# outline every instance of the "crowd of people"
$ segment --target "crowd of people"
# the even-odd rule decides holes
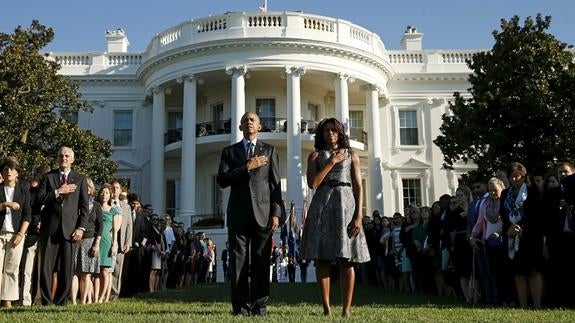
[[[74,161],[74,154],[71,148],[61,147],[58,157],[59,169],[52,170],[46,165],[39,166],[30,181],[21,175],[17,158],[9,157],[0,163],[0,170],[2,176],[0,194],[0,297],[3,307],[11,307],[15,302],[24,306],[75,303],[86,304],[107,302],[122,296],[129,296],[141,292],[152,292],[169,288],[216,281],[216,245],[202,232],[196,233],[190,229],[185,230],[182,222],[172,222],[172,218],[168,213],[161,217],[153,212],[151,205],[142,205],[139,196],[133,193],[128,194],[119,181],[101,184],[97,190],[92,180],[72,171],[71,166]],[[67,212],[73,214],[76,218],[68,218]],[[227,259],[223,259],[223,264],[227,267]]]
[[[575,286],[574,269],[575,232],[571,212],[575,197],[575,168],[569,162],[559,163],[554,173],[528,173],[525,167],[519,163],[514,163],[508,172],[498,172],[497,176],[487,180],[476,178],[470,187],[461,185],[454,196],[443,195],[429,207],[405,207],[403,214],[397,212],[391,217],[382,217],[377,211],[363,223],[372,260],[368,263],[359,265],[361,280],[389,290],[426,292],[444,296],[461,298],[470,303],[483,303],[495,306],[514,306],[540,308],[544,306],[574,306],[575,302],[570,293]]]
[[[376,210],[370,218],[361,214],[362,190],[358,155],[350,149],[341,122],[328,118],[317,127],[315,150],[308,158],[308,183],[316,192],[310,206],[299,250],[289,252],[285,243],[275,248],[272,235],[279,227],[281,215],[281,189],[275,147],[257,141],[257,132],[261,129],[257,115],[247,112],[242,118],[243,141],[224,149],[217,182],[223,187],[230,186],[237,216],[233,218],[228,208],[228,241],[221,255],[224,279],[232,285],[232,312],[236,315],[265,315],[270,281],[295,281],[296,266],[300,266],[301,282],[307,282],[307,268],[313,261],[325,315],[331,315],[330,282],[337,275],[342,285],[342,316],[350,316],[356,271],[361,282],[375,284],[387,290],[422,292],[463,299],[469,303],[540,308],[544,306],[574,306],[575,300],[569,293],[575,288],[574,227],[572,208],[575,203],[575,167],[568,162],[560,163],[552,174],[529,173],[521,163],[513,163],[508,172],[501,171],[491,179],[476,178],[470,187],[461,184],[453,196],[445,194],[429,207],[410,206],[390,217],[381,216]],[[214,242],[203,233],[185,229],[183,223],[173,222],[170,215],[157,216],[149,204],[143,205],[138,195],[126,192],[119,181],[101,184],[97,189],[91,180],[72,170],[74,151],[63,146],[58,153],[59,168],[52,170],[43,164],[28,182],[20,173],[18,161],[10,156],[1,162],[0,203],[0,297],[3,307],[11,307],[14,301],[28,307],[33,304],[102,303],[122,296],[216,281],[217,250]],[[262,206],[250,200],[263,194],[269,195],[274,202]],[[266,192],[245,195],[258,189]]]

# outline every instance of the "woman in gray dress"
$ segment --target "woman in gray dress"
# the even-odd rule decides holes
[[[324,119],[318,126],[315,135],[315,151],[308,156],[307,179],[309,187],[316,190],[309,208],[306,223],[303,234],[301,250],[303,258],[316,261],[316,275],[320,289],[323,307],[325,315],[331,315],[330,298],[330,268],[332,261],[337,263],[341,280],[342,298],[342,316],[346,317],[351,314],[351,306],[355,282],[355,274],[353,264],[367,262],[370,258],[364,233],[362,227],[362,188],[361,184],[360,163],[358,154],[350,149],[349,140],[345,134],[343,125],[336,118]]]

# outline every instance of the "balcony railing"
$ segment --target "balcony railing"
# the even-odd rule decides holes
[[[167,145],[176,142],[181,141],[183,137],[182,134],[182,128],[179,128],[175,129],[170,129],[165,133],[164,144]]]
[[[287,118],[283,117],[260,117],[260,122],[262,126],[261,132],[287,132]],[[309,133],[313,134],[319,122],[312,120],[302,119],[300,124],[301,126],[300,132],[305,134]]]
[[[364,144],[367,144],[367,132],[364,131],[363,128],[352,128],[354,127],[350,128],[350,139],[356,141],[360,142]]]
[[[196,124],[196,137],[206,136],[231,133],[231,120],[220,120],[222,121],[203,122]],[[260,122],[262,126],[261,132],[287,132],[287,119],[283,117],[260,117]],[[182,128],[177,128],[173,129],[169,129],[165,134],[164,143],[166,145],[183,140],[183,135]],[[319,122],[317,121],[306,119],[302,119],[300,124],[301,128],[300,130],[302,134],[314,134]],[[350,139],[366,144],[367,144],[367,133],[361,128],[350,128]]]
[[[238,40],[242,38],[269,38],[292,39],[329,42],[365,51],[378,56],[383,57],[385,50],[384,44],[378,35],[360,26],[344,20],[298,12],[272,12],[258,13],[230,12],[222,15],[207,17],[184,22],[159,33],[149,43],[146,50],[146,59],[168,52],[176,48],[181,48],[202,43],[227,40]]]
[[[231,133],[231,124],[230,120],[223,120],[221,121],[203,122],[196,124],[196,137],[200,137],[205,136],[221,134],[227,134]],[[166,146],[167,145],[172,143],[177,142],[182,140],[183,136],[182,128],[176,128],[174,129],[169,129],[165,134],[164,142]]]

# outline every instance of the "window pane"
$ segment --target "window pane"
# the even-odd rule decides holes
[[[183,126],[183,113],[181,112],[169,112],[168,115],[168,130],[175,129],[181,129]]]
[[[75,111],[61,110],[60,113],[61,118],[71,123],[78,123],[78,111]]]
[[[350,111],[350,115],[349,113],[350,119],[350,128],[364,129],[363,120],[363,111]]]
[[[130,146],[132,143],[132,111],[116,111],[114,114],[114,146]]]
[[[400,145],[419,145],[418,138],[418,133],[417,116],[416,111],[399,111],[400,141]]]
[[[310,120],[315,121],[319,121],[319,115],[320,107],[318,104],[308,103],[308,109],[307,114],[305,117]]]
[[[212,117],[213,121],[220,121],[224,120],[224,107],[222,102],[215,104],[212,105]]]
[[[116,129],[114,132],[114,146],[130,146],[132,143],[131,139],[132,137],[132,133],[131,129],[124,130],[122,129]]]
[[[256,113],[259,117],[263,132],[268,131],[275,128],[275,99],[271,98],[257,98],[256,101]]]
[[[400,144],[403,145],[418,145],[418,133],[417,129],[400,129]]]
[[[170,214],[172,217],[176,216],[179,210],[180,188],[180,180],[166,180],[166,213]]]
[[[403,201],[404,207],[413,206],[418,207],[422,206],[422,200],[421,183],[420,179],[402,179],[403,189]]]

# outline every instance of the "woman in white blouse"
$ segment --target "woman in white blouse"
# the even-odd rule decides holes
[[[26,183],[18,180],[19,170],[17,162],[12,159],[7,159],[1,164],[0,169],[2,173],[3,181],[0,185],[0,296],[3,307],[11,307],[11,302],[19,299],[19,268],[23,250],[24,240],[31,218],[30,194]]]

